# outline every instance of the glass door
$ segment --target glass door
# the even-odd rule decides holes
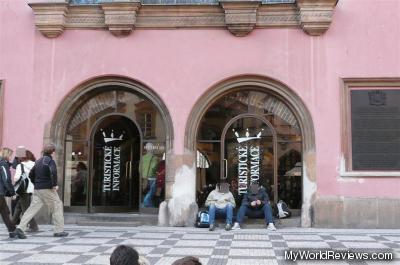
[[[95,128],[92,138],[92,159],[89,186],[90,190],[89,212],[113,212],[136,211],[139,209],[140,194],[140,188],[138,168],[140,157],[141,138],[140,133],[136,125],[129,119],[121,115],[113,115],[105,117]]]
[[[222,134],[221,145],[221,178],[226,179],[231,185],[231,190],[235,197],[239,198],[246,193],[251,183],[256,182],[266,189],[271,201],[277,202],[277,159],[276,152],[277,148],[276,133],[269,121],[261,116],[250,114],[244,114],[234,118],[227,123]]]

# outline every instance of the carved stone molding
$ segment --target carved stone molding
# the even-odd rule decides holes
[[[57,37],[66,29],[102,29],[107,28],[116,36],[128,35],[134,28],[149,29],[206,28],[226,28],[236,36],[245,36],[255,28],[273,28],[302,27],[305,32],[311,35],[321,35],[329,28],[333,12],[338,0],[299,0],[295,3],[269,4],[262,4],[260,0],[220,0],[220,4],[202,4],[150,5],[141,5],[140,0],[123,0],[104,3],[100,5],[69,5],[67,0],[46,0],[47,2],[30,4],[35,14],[35,23],[39,31],[48,37]]]
[[[68,1],[63,0],[61,1],[56,1],[44,3],[29,3],[30,7],[33,9],[35,16],[35,24],[39,31],[45,36],[49,38],[54,38],[59,36],[63,31],[65,27],[66,21],[66,16],[68,8]]]
[[[330,25],[332,20],[333,10],[337,4],[338,0],[297,0],[297,5],[299,9],[300,17],[300,24],[304,31],[310,35],[317,36],[321,35],[327,31]]]
[[[225,13],[225,22],[228,29],[233,35],[241,37],[245,36],[251,32],[255,26],[257,21],[257,10],[261,3],[261,0],[220,0],[220,3]]]
[[[104,12],[105,24],[108,28],[111,33],[116,36],[125,36],[131,33],[134,27],[136,22],[137,12],[141,6],[141,2],[138,0],[132,0],[134,1],[122,2],[110,2],[101,4],[101,7]]]

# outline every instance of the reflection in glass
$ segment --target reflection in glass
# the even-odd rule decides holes
[[[165,153],[165,126],[161,113],[152,102],[141,95],[123,90],[113,86],[102,87],[102,91],[92,97],[82,104],[71,119],[68,125],[65,148],[64,205],[68,207],[80,206],[93,211],[103,211],[105,206],[116,211],[118,205],[120,210],[129,209],[138,210],[146,194],[141,194],[142,190],[139,172],[140,157],[145,155],[147,151],[144,145],[150,141],[153,146],[153,153],[158,157],[158,161],[162,161]],[[123,133],[117,130],[125,131],[121,148],[121,162],[120,169],[121,175],[120,194],[103,192],[104,178],[100,172],[104,171],[104,164],[101,160],[104,155],[104,144],[104,135],[104,131],[109,139],[114,129],[114,135]],[[153,198],[154,207],[158,207],[159,203],[164,200],[164,188],[165,162],[164,166],[157,164],[156,177],[159,175]],[[96,128],[103,129],[103,131],[91,131]],[[131,179],[126,177],[127,172],[131,174]],[[100,125],[96,124],[102,120]],[[98,208],[91,208],[93,206]]]
[[[294,114],[285,102],[272,94],[257,90],[252,87],[244,87],[239,90],[223,96],[210,106],[200,121],[197,140],[197,148],[210,162],[210,168],[202,169],[198,167],[197,172],[197,186],[199,207],[201,207],[202,197],[206,196],[220,178],[226,176],[220,176],[220,167],[228,167],[227,176],[231,184],[231,189],[240,201],[237,190],[239,190],[237,160],[237,149],[245,142],[239,143],[236,138],[245,138],[248,129],[249,137],[257,136],[257,130],[264,128],[260,139],[251,139],[262,147],[261,151],[260,184],[264,186],[272,199],[283,199],[292,208],[301,208],[302,178],[302,169],[296,168],[296,175],[286,174],[302,161],[302,136],[299,124]],[[257,120],[247,118],[236,120],[229,129],[226,136],[224,153],[220,154],[222,132],[229,121],[241,114],[251,114],[264,118],[270,122],[277,136],[276,143],[277,149],[274,155],[273,146],[272,132]],[[274,183],[274,166],[276,166],[277,176],[277,183]],[[273,164],[276,155],[277,165]],[[239,136],[235,135],[235,131]]]
[[[161,202],[164,198],[165,171],[165,167],[164,146],[156,143],[147,142],[144,146],[144,153],[141,158],[139,165],[139,170],[142,186],[142,207],[147,208],[158,207]]]

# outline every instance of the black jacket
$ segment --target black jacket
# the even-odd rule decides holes
[[[11,174],[8,162],[2,159],[1,161],[0,159],[0,196],[8,196],[8,197],[16,195],[12,184],[11,178]]]
[[[57,171],[55,162],[52,158],[52,157],[48,155],[44,155],[44,156],[36,161],[34,166],[31,170],[29,176],[36,190],[45,189],[51,189],[56,186],[57,186]]]
[[[261,205],[254,207],[255,208],[260,208],[266,204],[270,203],[269,202],[269,198],[265,190],[265,189],[260,187],[257,193],[253,193],[249,190],[244,196],[242,201],[242,205],[246,205],[253,208],[251,205],[251,202],[258,200],[262,201]]]

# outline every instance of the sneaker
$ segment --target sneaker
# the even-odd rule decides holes
[[[25,239],[27,238],[25,234],[20,228],[16,228],[13,233],[15,238],[15,236],[18,237],[20,239]]]
[[[64,237],[68,236],[69,233],[65,232],[64,230],[63,232],[55,233],[52,235],[55,237]]]
[[[228,231],[232,229],[232,225],[228,223],[227,223],[225,227],[225,230]]]
[[[9,232],[9,238],[15,238],[16,236],[17,235],[13,232]]]
[[[209,231],[214,231],[215,229],[215,225],[214,224],[210,224]]]
[[[276,228],[273,223],[269,223],[267,227],[267,230],[274,231],[276,231]]]
[[[233,228],[232,226],[232,230],[240,230],[241,228],[239,223],[235,222]]]

